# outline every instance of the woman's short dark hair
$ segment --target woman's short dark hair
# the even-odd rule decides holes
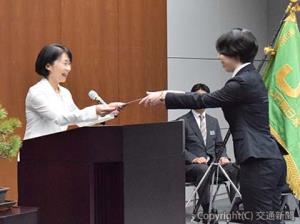
[[[219,54],[222,54],[226,56],[233,57],[238,57],[241,62],[244,63],[249,62],[253,62],[258,50],[257,40],[256,39],[254,35],[249,30],[240,28],[236,28],[224,34],[219,37],[216,43],[216,48]]]
[[[204,84],[200,83],[195,84],[192,88],[191,91],[192,92],[197,92],[198,90],[202,90],[206,92],[206,93],[210,93],[210,90],[208,86]]]
[[[35,70],[38,74],[47,78],[49,74],[49,72],[46,68],[47,63],[48,64],[52,65],[56,59],[57,60],[63,53],[66,53],[70,60],[71,63],[72,61],[72,54],[70,50],[62,45],[54,43],[55,44],[51,44],[44,46],[38,55],[35,65]]]

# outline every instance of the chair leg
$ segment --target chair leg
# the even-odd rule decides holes
[[[197,195],[196,193],[194,196],[193,204],[193,208],[195,208],[196,207]]]
[[[217,188],[213,196],[212,201],[212,205],[214,203],[215,199],[220,187],[220,184],[218,184]]]
[[[293,196],[296,206],[295,211],[294,217],[300,217],[300,207],[299,209],[300,205],[300,202]]]
[[[232,201],[230,195],[230,191],[227,183],[225,181],[224,183],[228,197],[230,201],[231,203]]]
[[[196,205],[195,206],[192,214],[195,215],[197,215],[198,211],[200,207],[200,201],[198,198]]]

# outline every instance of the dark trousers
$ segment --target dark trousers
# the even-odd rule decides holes
[[[186,181],[190,182],[194,182],[196,186],[197,186],[201,179],[204,175],[208,168],[208,165],[204,164],[188,164],[185,166],[186,176]],[[202,185],[198,190],[198,194],[201,199],[200,203],[201,203],[202,206],[208,205],[210,200],[210,190],[211,180],[208,180],[208,184]],[[223,167],[226,172],[235,185],[237,185],[238,181],[238,175],[239,171],[238,168],[231,163],[224,165]],[[225,180],[225,177],[221,171],[219,173],[219,178]],[[231,188],[230,193],[230,198],[231,200],[234,196],[234,192]]]
[[[245,212],[248,223],[260,224],[271,223],[280,223],[280,221],[275,219],[273,214],[280,212],[280,199],[281,193],[280,188],[285,184],[286,172],[286,166],[284,160],[274,159],[250,159],[240,165],[240,189],[242,196],[243,203]],[[248,220],[248,219],[254,218],[252,220]]]

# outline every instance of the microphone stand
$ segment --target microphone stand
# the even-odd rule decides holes
[[[230,131],[228,131],[223,141],[216,144],[215,152],[216,154],[214,161],[211,163],[203,176],[194,190],[190,198],[186,204],[185,207],[187,208],[190,203],[194,197],[200,187],[200,190],[198,196],[199,196],[197,204],[194,209],[193,214],[197,214],[203,196],[203,192],[205,188],[206,185],[210,183],[208,182],[211,180],[212,185],[215,181],[214,178],[216,173],[217,175],[217,182],[218,180],[219,169],[223,173],[225,177],[230,183],[233,188],[237,194],[241,197],[241,195],[238,189],[232,181],[226,172],[220,164],[219,161],[222,156],[224,150],[230,136]],[[210,213],[211,212],[213,199],[210,196],[210,200],[208,213]],[[210,220],[210,215],[209,217],[208,224]]]

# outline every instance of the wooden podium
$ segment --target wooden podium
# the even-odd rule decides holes
[[[184,184],[185,178],[183,150],[184,143],[183,134],[183,122],[179,122],[118,126],[86,127],[24,141],[20,156],[21,160],[18,166],[19,200],[19,205],[39,207],[39,224],[164,224],[168,223],[185,224],[185,195]]]

